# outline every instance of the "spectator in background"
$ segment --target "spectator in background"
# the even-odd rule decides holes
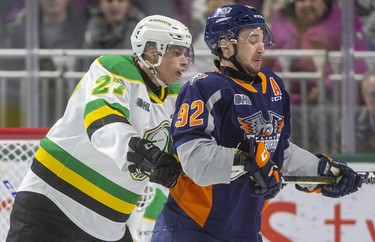
[[[77,49],[81,48],[83,40],[83,33],[86,27],[87,16],[83,14],[76,12],[74,8],[75,0],[38,0],[40,8],[39,13],[39,22],[38,26],[39,38],[39,47],[42,49]],[[26,32],[26,10],[22,9],[18,14],[17,18],[7,26],[8,31],[5,44],[6,48],[25,48],[26,46],[25,38]],[[52,59],[43,59],[40,63],[40,70],[55,70],[56,66]],[[25,69],[24,61],[19,61],[15,62],[11,62],[7,64],[7,69],[17,70],[21,70]]]
[[[97,11],[94,10],[94,12],[88,23],[86,31],[83,45],[85,48],[96,49],[131,49],[131,44],[129,36],[130,36],[135,26],[145,15],[139,8],[132,3],[132,0],[100,0],[97,7]]]
[[[357,146],[356,152],[375,152],[375,69],[374,69],[364,74],[363,80],[361,84],[361,91],[362,97],[365,103],[365,107],[362,108],[357,115],[356,136],[357,134],[356,141]]]
[[[77,14],[73,7],[74,0],[39,0],[40,12],[39,10],[40,17],[39,24],[40,48],[49,49],[58,48],[73,49],[82,47],[83,35],[85,27],[86,19],[86,15]],[[25,9],[18,14],[17,19],[8,25],[9,33],[9,37],[7,41],[7,48],[25,48],[25,38],[26,28],[25,24],[26,14]]]
[[[131,44],[129,36],[130,36],[135,26],[146,15],[137,6],[133,4],[132,0],[99,0],[93,8],[91,17],[88,23],[83,44],[83,47],[87,49],[131,49]],[[89,68],[89,66],[96,57],[83,60],[82,69],[85,71]]]
[[[361,99],[360,103],[364,102],[364,105],[360,105],[356,111],[355,129],[356,139],[356,148],[355,152],[360,153],[375,153],[375,69],[371,69],[364,74],[362,79],[361,86]],[[337,153],[341,151],[341,133],[346,131],[342,130],[340,124],[335,130],[335,143],[333,151]]]
[[[38,35],[39,33],[39,48],[44,49],[77,49],[82,48],[83,36],[86,25],[87,16],[76,11],[75,7],[78,0],[38,0],[39,8]],[[7,25],[6,40],[5,38],[4,48],[20,48],[22,49],[26,47],[26,9],[22,8],[18,13],[14,20]],[[8,85],[8,93],[9,113],[7,122],[7,126],[20,126],[20,115],[21,105],[20,101],[21,91],[21,83],[16,81],[11,81]],[[53,124],[61,114],[56,114],[55,110],[57,85],[55,81],[42,81],[41,84],[48,93],[42,97],[46,99],[41,101],[48,106],[47,114],[40,118],[46,121],[42,125],[48,126]],[[39,69],[51,71],[68,69],[75,67],[75,59],[54,57],[48,58],[44,57],[40,58]],[[25,59],[8,59],[2,62],[2,66],[4,70],[26,70]],[[57,90],[61,93],[65,94],[65,102],[69,96],[67,90]]]
[[[0,1],[0,33],[6,33],[6,27],[8,23],[14,21],[16,16],[21,9],[23,9],[24,4],[24,0],[17,0],[9,1],[11,0],[7,0],[5,1]],[[3,34],[0,39],[0,48],[4,48],[4,43],[5,37]]]
[[[271,21],[271,27],[275,41],[275,49],[324,49],[328,51],[339,51],[341,48],[341,33],[342,23],[340,10],[336,0],[293,0],[287,2],[284,7],[275,13]],[[292,62],[290,66],[290,71],[298,72],[302,71],[309,72],[315,72],[317,68],[311,58],[301,58]],[[361,23],[357,15],[355,18],[355,50],[369,50],[368,43],[363,32]],[[291,93],[293,103],[300,102],[299,83],[293,83]],[[355,67],[356,73],[363,73],[367,69],[366,64],[362,61],[357,61]],[[271,62],[266,62],[265,65],[275,71],[281,71],[280,63],[275,61]],[[314,84],[309,87],[313,90],[309,94],[309,98],[310,102],[315,102],[317,94]],[[331,67],[327,64],[325,70],[325,77],[331,72]],[[330,83],[328,79],[325,84],[329,87]]]
[[[286,4],[287,0],[262,0],[263,3],[261,7],[263,14],[268,24],[270,25],[270,21],[272,18],[274,13],[282,8]]]
[[[356,13],[360,18],[362,22],[364,31],[369,42],[371,50],[375,50],[375,1],[373,0],[355,0],[354,4]]]

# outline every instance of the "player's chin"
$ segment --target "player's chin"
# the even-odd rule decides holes
[[[252,65],[254,66],[250,66],[247,68],[245,68],[246,72],[251,75],[256,75],[258,74],[260,70],[260,66],[256,66]]]
[[[256,61],[252,61],[252,65],[254,69],[259,69],[260,70],[262,63],[262,61],[260,60]]]

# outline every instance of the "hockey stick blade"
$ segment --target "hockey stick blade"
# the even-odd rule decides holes
[[[336,178],[328,176],[283,176],[282,179],[283,179],[283,183],[289,183],[308,184],[332,184],[336,183]],[[361,176],[363,180],[363,184],[375,184],[375,171],[357,171],[357,173]]]

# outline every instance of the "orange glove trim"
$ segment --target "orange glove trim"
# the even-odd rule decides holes
[[[266,148],[264,142],[259,142],[257,145],[256,155],[255,156],[255,160],[258,166],[261,168],[267,163],[270,157],[270,153],[269,152]]]
[[[331,164],[333,162],[333,158],[330,157],[325,154],[322,153],[322,155],[326,157],[329,161]]]
[[[279,171],[278,173],[275,169],[273,172],[273,174],[277,182],[281,182],[280,181]]]

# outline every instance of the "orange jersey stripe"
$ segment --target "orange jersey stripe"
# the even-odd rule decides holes
[[[170,194],[181,208],[196,222],[203,227],[207,219],[209,214],[212,207],[212,186],[208,186],[202,187],[195,184],[186,174],[180,177],[178,182],[176,186],[170,189]]]

